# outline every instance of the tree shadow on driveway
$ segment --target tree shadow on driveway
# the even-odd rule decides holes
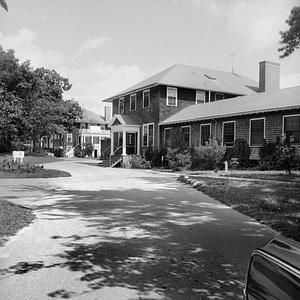
[[[270,236],[264,226],[259,226],[247,218],[225,206],[182,184],[172,184],[169,179],[143,177],[146,187],[115,190],[81,191],[75,190],[60,190],[48,192],[49,203],[39,202],[35,203],[37,211],[41,212],[41,219],[60,220],[78,216],[91,233],[86,235],[75,234],[67,236],[57,234],[50,237],[54,243],[60,243],[65,249],[55,255],[60,260],[56,263],[48,264],[40,260],[35,262],[21,262],[2,271],[2,276],[10,276],[57,267],[72,271],[86,286],[85,294],[108,287],[120,287],[138,291],[140,299],[174,299],[242,299],[242,291],[247,265],[252,249],[266,242]],[[66,291],[63,286],[59,289],[48,293],[48,297],[69,298],[81,295],[78,291]],[[152,297],[151,293],[157,295]]]

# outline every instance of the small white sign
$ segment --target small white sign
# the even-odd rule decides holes
[[[24,151],[13,151],[13,157],[14,163],[18,158],[22,164],[24,157]]]

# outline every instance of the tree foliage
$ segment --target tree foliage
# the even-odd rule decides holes
[[[286,31],[280,31],[281,39],[279,43],[283,45],[277,50],[282,53],[279,58],[283,58],[289,56],[294,50],[299,48],[300,44],[300,6],[297,6],[292,9],[289,18],[285,22],[289,25],[289,29]]]
[[[0,118],[0,144],[10,145],[15,141],[31,142],[37,143],[42,136],[49,136],[56,133],[61,133],[72,130],[76,121],[82,114],[80,106],[75,101],[63,99],[63,93],[71,88],[71,85],[67,79],[59,75],[56,71],[43,68],[32,69],[29,61],[20,64],[12,50],[4,51],[0,46],[0,109],[1,113]]]
[[[8,11],[8,8],[5,0],[0,0],[0,6],[7,11]]]

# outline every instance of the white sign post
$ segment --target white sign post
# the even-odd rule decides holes
[[[14,162],[16,162],[18,158],[20,161],[20,163],[23,163],[24,155],[24,151],[13,151],[13,158]]]

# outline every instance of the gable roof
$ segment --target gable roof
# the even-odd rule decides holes
[[[83,115],[82,116],[81,121],[80,119],[79,123],[99,124],[104,124],[102,125],[108,124],[108,122],[104,120],[104,118],[100,115],[86,109],[82,108]]]
[[[125,115],[115,114],[112,119],[111,119],[109,123],[109,127],[116,126],[114,125],[131,126],[140,126],[140,124],[128,115]]]
[[[180,64],[176,64],[154,75],[119,93],[103,101],[106,102],[110,102],[115,98],[149,87],[157,85],[168,85],[172,86],[203,90],[208,90],[226,93],[238,94],[239,95],[251,94],[258,91],[258,83],[250,79],[238,74],[229,72],[213,70],[189,65]]]
[[[181,123],[189,122],[233,116],[263,112],[282,110],[287,109],[300,108],[300,86],[282,89],[278,91],[272,92],[259,93],[251,95],[241,96],[237,97],[214,102],[193,105],[189,106],[168,118],[159,124],[163,125]]]

